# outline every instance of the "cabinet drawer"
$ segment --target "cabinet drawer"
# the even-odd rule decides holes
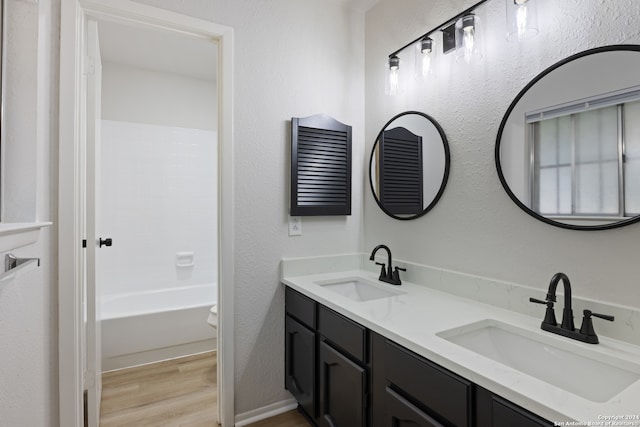
[[[350,354],[354,358],[363,363],[365,362],[366,329],[362,326],[343,316],[321,305],[318,311],[318,331],[328,340],[336,346]]]
[[[295,318],[302,323],[313,330],[316,330],[316,302],[302,294],[286,286],[285,291],[285,301],[286,313]]]
[[[386,375],[389,382],[429,410],[429,414],[435,417],[445,424],[452,424],[460,427],[472,425],[471,417],[473,413],[471,409],[473,388],[472,383],[394,343],[387,341],[386,349]]]

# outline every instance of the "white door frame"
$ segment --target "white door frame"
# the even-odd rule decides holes
[[[219,191],[219,214],[218,233],[219,237],[218,336],[218,393],[219,421],[223,427],[233,427],[235,418],[234,399],[234,239],[233,144],[233,30],[227,27],[127,0],[62,0],[61,9],[59,138],[58,237],[58,301],[59,397],[60,426],[81,427],[83,423],[83,379],[82,356],[84,341],[82,330],[83,317],[82,302],[82,252],[83,229],[82,171],[85,140],[85,93],[82,83],[85,64],[84,46],[86,41],[84,22],[88,16],[136,22],[215,40],[218,44],[219,54],[218,79]]]

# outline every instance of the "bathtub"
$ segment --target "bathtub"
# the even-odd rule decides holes
[[[123,368],[215,349],[216,343],[216,331],[206,322],[212,305],[216,304],[217,296],[217,284],[203,284],[185,287],[101,297],[101,314],[102,354],[103,371]]]

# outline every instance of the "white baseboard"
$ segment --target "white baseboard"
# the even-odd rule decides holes
[[[296,400],[292,398],[250,411],[235,416],[235,427],[242,427],[280,414],[297,408],[298,404]]]

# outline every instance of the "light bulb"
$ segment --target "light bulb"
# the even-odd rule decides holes
[[[463,37],[464,61],[469,63],[473,57],[475,44],[475,30],[474,19],[472,15],[467,16],[463,17]]]
[[[506,0],[507,24],[507,40],[520,42],[527,38],[535,36],[538,32],[537,23],[537,5],[536,0]]]
[[[396,95],[397,93],[399,80],[398,71],[398,67],[394,67],[390,69],[389,78],[389,89],[390,95]]]
[[[423,77],[427,77],[431,69],[431,54],[429,53],[424,53],[422,59],[422,75]]]
[[[393,55],[394,56],[389,57],[387,71],[387,77],[386,88],[385,92],[389,95],[395,95],[398,93],[399,83],[399,75],[400,61],[397,56]]]
[[[525,36],[527,29],[527,1],[520,1],[516,0],[517,8],[516,16],[516,20],[517,36],[519,41],[523,40]]]
[[[416,58],[416,63],[417,67],[416,74],[424,79],[428,76],[431,72],[433,49],[433,41],[430,37],[425,37],[419,42],[418,49],[418,54]]]

